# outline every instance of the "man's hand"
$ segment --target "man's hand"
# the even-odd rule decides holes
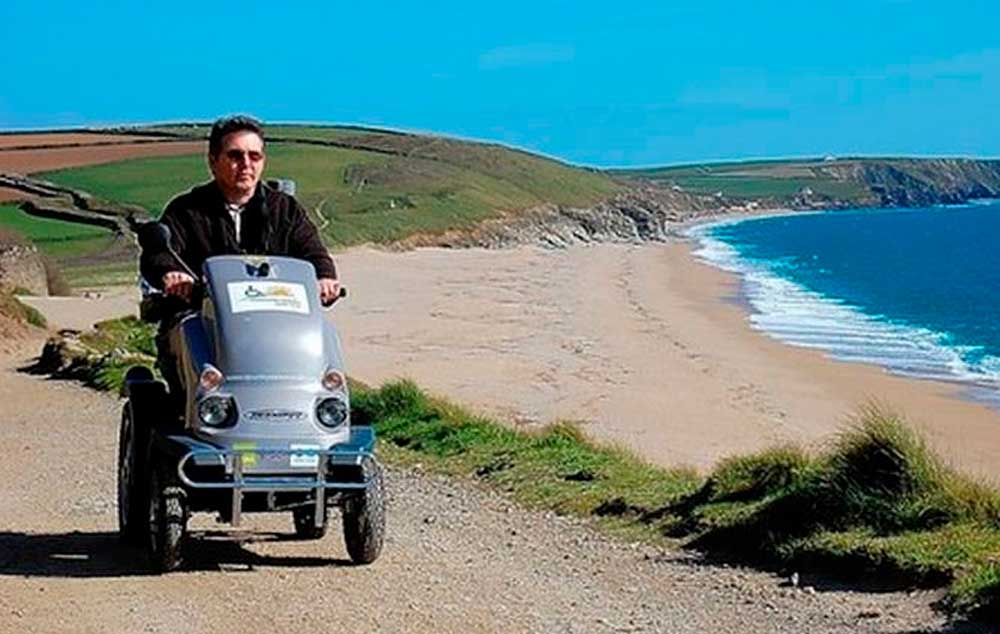
[[[194,284],[194,280],[188,273],[177,271],[173,271],[166,273],[163,277],[163,285],[165,294],[169,296],[176,296],[186,300],[190,300]]]
[[[317,284],[321,303],[325,306],[332,304],[335,300],[339,298],[340,290],[341,286],[339,280],[331,278],[319,278]]]

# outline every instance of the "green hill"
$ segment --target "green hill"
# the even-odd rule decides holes
[[[334,127],[270,126],[268,130],[268,164],[265,178],[292,178],[297,184],[299,198],[314,214],[329,244],[344,246],[367,242],[386,243],[420,233],[435,233],[472,227],[481,221],[545,203],[572,206],[590,206],[615,194],[622,187],[606,174],[574,167],[552,160],[496,145],[455,140],[439,137]],[[200,155],[140,159],[40,174],[41,178],[89,192],[101,198],[140,205],[156,216],[171,197],[208,177],[204,156]],[[205,138],[207,126],[169,126],[142,130],[173,136]]]
[[[758,161],[690,165],[628,170],[615,170],[609,173],[623,179],[649,183],[698,195],[709,195],[740,200],[753,200],[767,204],[793,206],[914,206],[964,202],[973,198],[995,197],[1000,194],[1000,161],[964,159],[856,158],[828,158]]]

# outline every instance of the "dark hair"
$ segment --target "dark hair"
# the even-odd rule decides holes
[[[235,132],[248,131],[255,133],[264,141],[263,129],[260,122],[252,117],[244,115],[233,115],[220,118],[214,122],[209,137],[209,154],[214,157],[217,156],[221,149],[223,140],[226,136]]]

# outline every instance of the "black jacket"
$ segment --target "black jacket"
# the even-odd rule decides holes
[[[171,231],[171,245],[194,272],[200,274],[205,258],[217,255],[242,254],[291,256],[312,262],[318,278],[336,278],[335,266],[316,229],[303,208],[293,197],[261,184],[242,212],[240,242],[236,240],[235,224],[225,206],[225,199],[215,182],[209,182],[175,198],[167,205],[160,219]],[[162,289],[164,273],[184,270],[168,252],[148,253],[144,251],[140,256],[140,272],[147,282]]]

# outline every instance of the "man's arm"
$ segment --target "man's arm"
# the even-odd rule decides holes
[[[186,273],[173,255],[165,250],[150,252],[144,249],[140,254],[139,262],[140,273],[145,280],[154,287],[165,290],[170,294],[185,294],[183,288],[179,288],[178,283],[187,288],[193,283],[193,279]],[[175,201],[171,201],[158,221],[163,224],[171,231],[171,245],[176,253],[183,255],[186,241],[186,228],[179,218],[180,211]]]

